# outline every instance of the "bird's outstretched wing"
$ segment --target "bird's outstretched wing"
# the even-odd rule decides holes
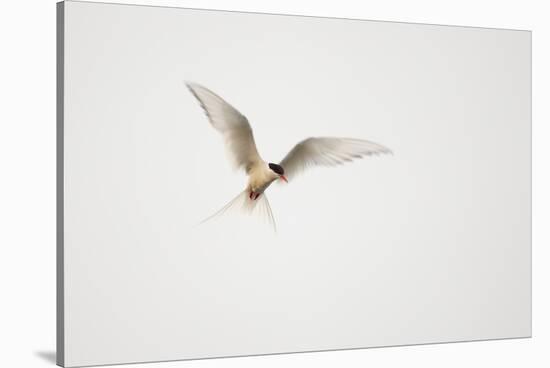
[[[227,148],[229,152],[230,160],[235,169],[243,168],[247,173],[252,166],[262,161],[256,147],[251,127],[246,117],[220,97],[208,89],[196,83],[186,82],[187,86],[191,92],[197,99],[204,110],[212,126],[222,134]]]
[[[392,153],[390,149],[376,143],[364,140],[345,138],[321,137],[312,137],[304,140],[297,144],[286,156],[280,163],[285,172],[285,176],[290,180],[308,168],[315,166],[334,166],[367,156]]]

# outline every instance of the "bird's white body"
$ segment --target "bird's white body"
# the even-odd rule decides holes
[[[219,96],[203,86],[193,83],[187,83],[188,88],[200,103],[213,127],[222,134],[232,162],[235,168],[244,170],[248,176],[248,183],[246,189],[210,218],[226,212],[229,208],[237,208],[252,213],[264,213],[275,228],[275,221],[267,198],[264,194],[265,190],[275,181],[279,179],[287,181],[287,177],[292,180],[297,175],[309,168],[315,166],[334,166],[367,156],[392,152],[385,147],[373,142],[358,139],[325,137],[310,137],[296,144],[279,164],[268,163],[262,159],[257,149],[251,127],[246,117]]]
[[[275,180],[279,179],[279,175],[273,172],[265,161],[262,161],[254,165],[250,168],[248,172],[248,181],[247,190],[257,194],[262,194]]]

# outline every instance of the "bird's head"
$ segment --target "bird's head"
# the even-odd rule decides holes
[[[281,166],[277,164],[273,163],[269,163],[268,165],[270,169],[278,178],[283,180],[288,183],[288,181],[286,177],[284,175],[284,168]]]

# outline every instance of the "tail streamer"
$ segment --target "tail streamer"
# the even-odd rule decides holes
[[[266,195],[263,192],[256,200],[250,199],[248,190],[244,190],[219,210],[210,216],[201,221],[200,224],[203,224],[211,220],[219,218],[234,211],[238,211],[241,213],[251,216],[256,216],[266,222],[272,227],[274,232],[277,231],[275,219],[273,213]]]

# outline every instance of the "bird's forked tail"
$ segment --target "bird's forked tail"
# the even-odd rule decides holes
[[[212,215],[201,221],[201,224],[220,217],[227,214],[227,216],[236,211],[239,213],[254,216],[258,216],[261,220],[266,222],[271,225],[274,231],[276,231],[276,223],[267,197],[264,192],[256,199],[251,198],[249,190],[245,189],[223,207]]]

